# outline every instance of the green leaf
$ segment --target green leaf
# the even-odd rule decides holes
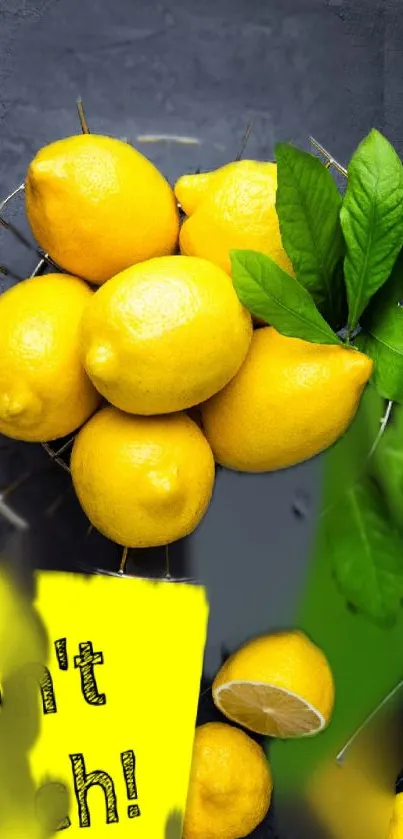
[[[359,146],[351,159],[348,169],[348,184],[340,215],[347,251],[344,264],[348,303],[350,329],[355,328],[368,302],[388,278],[403,242],[403,166],[391,144],[376,130],[372,130]]]
[[[382,493],[390,518],[403,535],[403,405],[393,405],[391,419],[374,453],[371,463],[372,471]]]
[[[260,318],[286,336],[299,338],[314,343],[341,344],[340,340],[319,312],[310,295],[298,281],[280,268],[270,257],[258,252],[247,250],[231,250],[232,276],[235,289],[243,305],[254,315]]]
[[[385,414],[386,404],[377,392],[373,384],[369,383],[364,390],[355,416],[350,426],[346,432],[323,456],[326,474],[323,491],[323,511],[338,501],[339,497],[344,496],[346,490],[364,476],[369,474],[369,456],[379,431],[382,418]]]
[[[278,181],[276,205],[283,245],[294,267],[298,281],[309,291],[324,317],[335,326],[342,325],[341,318],[345,294],[342,274],[337,269],[345,251],[339,216],[342,199],[330,172],[318,158],[287,144],[279,143],[275,149],[278,171]]]
[[[326,525],[327,542],[330,553],[333,573],[339,588],[350,604],[376,622],[384,624],[395,620],[400,609],[403,596],[403,542],[398,532],[391,524],[385,512],[382,497],[374,483],[368,478],[364,478],[347,489],[344,496],[328,514]]]
[[[403,308],[400,304],[403,299],[403,254],[401,253],[396,263],[389,279],[380,291],[376,294],[364,315],[362,320],[363,332],[357,337],[356,342],[357,347],[370,356],[374,362],[373,381],[380,395],[389,400],[403,403]]]

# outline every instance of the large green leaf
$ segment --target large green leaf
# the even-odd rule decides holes
[[[341,222],[347,249],[345,260],[345,279],[347,290],[350,329],[355,328],[368,302],[388,278],[403,243],[403,166],[397,154],[389,142],[377,130],[372,130],[359,146],[351,159],[348,169],[348,183],[340,214]]]
[[[394,621],[400,609],[403,596],[403,542],[397,530],[389,520],[381,494],[372,480],[365,476],[347,489],[344,495],[328,513],[325,524],[328,546],[335,579],[348,602],[358,610],[377,622],[383,623]]]
[[[232,276],[235,289],[241,302],[252,314],[273,326],[281,333],[289,337],[295,337],[314,343],[341,344],[340,340],[319,312],[311,296],[297,280],[282,270],[270,257],[258,252],[247,250],[231,250]]]
[[[324,457],[326,468],[327,479],[324,486],[323,512],[338,502],[345,492],[364,476],[368,475],[370,471],[370,461],[369,456],[379,431],[381,420],[385,413],[386,403],[379,395],[373,384],[368,384],[364,390],[354,420],[345,434],[329,449]]]
[[[380,395],[389,400],[403,402],[403,308],[401,304],[403,300],[403,254],[400,254],[389,279],[383,287],[375,296],[371,302],[362,319],[363,331],[357,338],[356,343],[359,348],[373,359],[374,363],[373,381]]]
[[[322,314],[333,326],[339,326],[345,295],[342,274],[337,268],[344,255],[344,245],[339,216],[342,198],[330,173],[318,158],[288,144],[278,143],[275,150],[278,169],[278,182],[276,203],[283,245],[293,264],[298,281],[310,292]]]

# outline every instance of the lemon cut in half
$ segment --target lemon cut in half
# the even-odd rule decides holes
[[[279,738],[303,737],[317,734],[326,727],[331,718],[334,702],[334,686],[332,674],[324,653],[301,632],[293,631],[264,636],[253,640],[236,652],[226,661],[214,680],[212,691],[214,702],[219,710],[230,720],[258,734]]]

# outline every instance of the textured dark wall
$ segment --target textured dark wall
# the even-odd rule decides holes
[[[254,120],[247,156],[258,158],[271,157],[275,140],[290,140],[306,146],[308,133],[314,135],[344,163],[357,143],[373,125],[381,129],[402,151],[402,71],[403,13],[401,0],[225,0],[165,0],[161,3],[145,0],[0,0],[0,194],[2,198],[23,179],[26,167],[37,148],[54,139],[77,131],[75,100],[81,94],[92,130],[128,138],[155,161],[172,181],[185,170],[220,166],[237,154],[247,122]],[[320,459],[274,476],[241,476],[220,472],[213,505],[199,530],[185,545],[184,569],[207,583],[211,607],[210,633],[206,659],[206,676],[210,676],[220,662],[222,651],[267,628],[290,624],[304,577],[320,481]],[[44,488],[38,496],[37,481],[16,496],[15,506],[32,521],[32,538],[37,564],[69,563],[68,550],[74,551],[68,515],[79,516],[69,497],[51,515],[48,511],[53,499],[67,491],[63,476],[50,472],[41,452],[35,454],[35,467],[43,469]],[[0,472],[1,486],[27,467],[26,449],[3,444]],[[0,238],[0,260],[25,274],[32,266],[31,259],[4,234]],[[190,144],[167,139],[150,145],[140,139],[150,133],[194,138]],[[295,496],[307,495],[309,514],[305,520],[295,516],[292,509]],[[260,837],[271,835],[269,824],[258,832]]]

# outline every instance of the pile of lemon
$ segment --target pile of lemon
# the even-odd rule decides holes
[[[231,278],[229,252],[235,248],[256,249],[269,255],[292,275],[293,269],[282,246],[276,208],[277,171],[275,163],[238,161],[213,172],[182,176],[173,189],[153,164],[129,144],[106,136],[84,134],[57,141],[40,150],[29,166],[25,183],[26,211],[35,239],[61,271],[23,281],[0,296],[0,433],[22,441],[46,442],[77,432],[71,459],[72,480],[79,500],[91,523],[107,537],[126,547],[148,547],[166,544],[192,533],[203,517],[213,494],[216,462],[231,469],[256,472],[284,468],[311,457],[334,442],[351,421],[372,366],[366,356],[333,346],[317,345],[282,336],[269,325],[258,329],[236,295]],[[178,203],[187,217],[181,225]]]

